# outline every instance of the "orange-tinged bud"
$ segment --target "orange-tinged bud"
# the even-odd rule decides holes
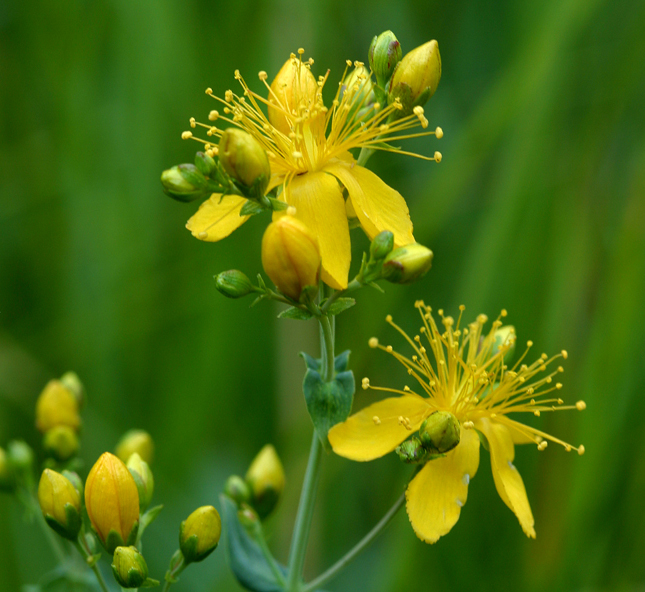
[[[46,468],[42,473],[38,488],[38,500],[45,519],[48,525],[60,535],[71,540],[76,539],[80,530],[82,522],[80,515],[81,503],[79,494],[71,481],[61,474]]]
[[[112,554],[117,546],[126,546],[134,543],[139,523],[139,498],[136,484],[126,465],[118,458],[106,451],[98,460],[92,468],[87,478],[85,488],[85,503],[89,519],[96,533],[108,552]]]
[[[79,405],[76,396],[58,380],[51,380],[46,386],[39,397],[36,404],[36,426],[38,430],[44,433],[52,428],[60,425],[64,425],[76,430],[80,427],[81,421],[79,413]]]
[[[134,429],[125,433],[118,442],[114,453],[126,464],[132,454],[137,453],[149,465],[152,461],[154,453],[154,443],[149,433],[143,430]]]
[[[303,222],[290,215],[284,215],[267,227],[262,242],[262,264],[267,274],[281,292],[287,296],[295,300],[299,299],[303,289],[307,286],[317,286],[319,280],[321,259],[317,241]]]
[[[285,63],[274,79],[270,87],[268,115],[270,123],[279,131],[286,135],[290,133],[293,122],[307,110],[312,110],[317,100],[318,86],[315,78],[308,67],[296,57],[291,57]]]
[[[437,41],[433,40],[407,53],[398,64],[390,81],[388,99],[391,104],[397,98],[401,103],[403,108],[399,114],[403,116],[412,113],[413,107],[425,104],[437,89],[441,76],[441,60]]]

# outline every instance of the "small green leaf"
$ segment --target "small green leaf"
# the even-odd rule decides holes
[[[355,389],[355,381],[352,371],[340,372],[331,382],[324,382],[317,371],[308,368],[302,384],[308,410],[322,444],[327,451],[332,450],[326,436],[330,428],[346,419],[350,413]]]
[[[382,293],[385,293],[385,291],[376,283],[372,281],[367,284],[368,285],[373,288]]]
[[[349,356],[351,352],[350,350],[346,350],[335,357],[334,365],[335,365],[335,373],[341,373],[346,371],[348,366],[349,360]]]
[[[355,305],[356,303],[355,299],[347,297],[343,298],[339,298],[329,307],[328,314],[335,316],[348,309]]]
[[[239,215],[242,216],[250,216],[258,214],[264,211],[265,209],[259,202],[251,200],[247,200],[240,210]]]
[[[300,352],[299,356],[300,355],[304,360],[308,369],[311,369],[316,371],[320,371],[322,360],[314,358],[308,354],[304,352]]]
[[[148,577],[140,587],[143,588],[157,587],[160,583],[159,581],[149,578]]]
[[[238,509],[235,503],[225,495],[219,495],[222,506],[222,517],[225,528],[226,546],[231,568],[238,581],[243,587],[256,592],[281,592],[282,588],[277,581],[259,546],[240,522],[238,518]],[[287,569],[282,565],[277,566],[286,578]]]
[[[298,320],[309,320],[314,316],[309,311],[305,310],[295,307],[289,307],[278,314],[278,318],[282,318]]]

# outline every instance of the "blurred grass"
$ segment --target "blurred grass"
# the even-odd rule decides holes
[[[274,320],[276,309],[225,300],[215,292],[211,275],[227,268],[260,271],[259,246],[264,220],[255,219],[220,245],[196,242],[182,227],[194,208],[173,203],[160,192],[160,170],[191,159],[196,146],[178,141],[190,115],[203,116],[211,106],[203,91],[209,85],[220,94],[233,84],[232,71],[238,67],[253,86],[257,70],[277,71],[289,52],[303,45],[316,60],[315,71],[339,77],[345,58],[364,59],[372,35],[391,27],[406,51],[433,37],[439,40],[443,61],[443,81],[426,111],[431,124],[444,127],[444,140],[408,143],[422,153],[443,152],[441,165],[377,154],[372,167],[408,198],[417,239],[435,251],[435,268],[417,285],[358,295],[359,306],[338,319],[339,349],[350,348],[357,379],[368,374],[375,384],[404,384],[402,370],[364,347],[370,335],[394,340],[382,320],[388,312],[411,331],[418,325],[412,305],[416,297],[452,311],[463,302],[471,315],[507,308],[522,340],[531,338],[542,351],[570,350],[564,377],[566,400],[586,399],[587,411],[542,417],[538,425],[588,449],[581,459],[552,447],[540,455],[531,447],[518,450],[517,458],[536,517],[537,541],[526,540],[514,517],[497,497],[485,455],[457,527],[434,547],[418,542],[404,516],[329,589],[392,591],[411,589],[612,591],[643,589],[645,450],[642,442],[645,377],[645,139],[645,4],[636,0],[591,0],[410,2],[339,2],[245,1],[226,5],[198,0],[156,2],[11,0],[0,9],[0,444],[19,437],[39,446],[32,426],[34,400],[47,380],[73,367],[85,381],[91,402],[84,415],[83,457],[88,465],[129,427],[147,428],[157,440],[157,499],[167,504],[145,552],[152,572],[161,575],[175,544],[177,523],[197,505],[214,503],[228,473],[242,471],[262,444],[273,440],[285,461],[289,486],[285,500],[271,524],[273,548],[285,559],[310,436],[299,387],[303,369],[298,350],[317,351],[315,326]],[[377,520],[403,488],[407,472],[393,457],[362,466],[329,456],[326,460],[307,567],[311,575],[329,565]],[[0,496],[0,582],[7,591],[36,580],[53,561],[33,526],[23,524],[14,502]],[[181,590],[236,590],[221,553],[182,576]],[[368,243],[355,231],[355,260]],[[355,404],[365,405],[371,396],[358,391]]]

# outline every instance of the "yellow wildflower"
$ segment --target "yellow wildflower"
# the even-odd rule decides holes
[[[370,75],[360,62],[347,62],[347,69],[353,65],[358,73],[347,80],[354,81],[345,87],[340,84],[330,108],[323,104],[322,93],[329,73],[316,79],[311,71],[312,58],[303,62],[301,49],[287,60],[271,85],[267,84],[267,72],[259,72],[259,78],[266,86],[268,99],[251,91],[238,71],[234,74],[242,88],[241,96],[227,90],[223,99],[216,97],[210,88],[205,92],[223,104],[222,113],[214,109],[209,115],[210,124],[203,124],[191,119],[191,127],[205,127],[207,135],[216,139],[225,133],[216,123],[222,121],[248,132],[260,143],[268,155],[272,174],[269,189],[281,187],[279,198],[295,208],[297,216],[317,238],[322,260],[322,280],[338,290],[346,287],[351,255],[348,219],[357,219],[371,240],[382,230],[392,230],[397,247],[414,242],[408,208],[403,197],[372,172],[357,164],[349,150],[362,148],[390,151],[438,161],[442,157],[437,151],[432,158],[404,151],[386,144],[408,138],[429,135],[443,136],[442,130],[408,132],[419,125],[425,129],[429,125],[421,106],[415,106],[413,114],[390,121],[402,108],[400,100],[386,106],[368,102],[373,95],[367,91]],[[213,194],[188,222],[187,227],[198,239],[216,242],[227,236],[249,218],[238,214],[246,200],[241,196]],[[207,154],[215,156],[217,152],[216,140],[204,141]],[[182,138],[193,138],[193,132],[182,133]],[[269,116],[264,114],[261,105],[266,107]],[[275,219],[285,212],[274,212]]]
[[[409,484],[406,492],[408,516],[418,537],[429,543],[434,543],[454,526],[466,501],[469,481],[476,473],[479,463],[480,438],[487,442],[495,484],[500,497],[515,514],[527,536],[535,538],[534,521],[521,476],[513,464],[515,444],[534,443],[539,450],[544,450],[549,440],[584,454],[584,446],[575,447],[546,433],[510,418],[508,413],[525,412],[533,414],[562,409],[585,409],[584,401],[569,406],[553,394],[563,386],[553,378],[563,370],[561,366],[546,370],[557,358],[567,358],[566,350],[549,358],[545,353],[530,365],[523,362],[533,342],[528,341],[526,351],[510,369],[505,362],[505,356],[515,345],[515,332],[501,329],[504,310],[486,335],[482,331],[488,317],[481,315],[467,327],[460,328],[461,312],[457,322],[439,310],[444,330],[438,328],[428,306],[421,302],[416,302],[424,323],[419,334],[411,338],[387,316],[387,320],[408,342],[415,352],[410,359],[371,338],[369,344],[390,353],[405,366],[422,388],[423,397],[406,386],[401,390],[371,386],[367,378],[363,380],[363,387],[396,393],[402,396],[388,398],[367,407],[330,430],[329,440],[336,454],[358,461],[372,460],[390,452],[420,428],[425,420],[436,411],[449,412],[460,424],[458,444],[444,455],[427,462]]]

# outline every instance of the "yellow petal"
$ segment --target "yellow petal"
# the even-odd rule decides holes
[[[535,539],[534,520],[521,476],[512,462],[514,458],[514,446],[510,431],[507,427],[499,423],[484,418],[475,423],[477,429],[481,430],[488,439],[492,471],[497,491],[504,502],[516,515],[525,534]]]
[[[424,419],[432,410],[425,399],[417,395],[410,394],[399,397],[388,398],[367,407],[348,418],[345,422],[335,425],[327,434],[335,454],[357,461],[369,461],[380,457],[394,450],[397,446],[418,429]],[[408,419],[409,423],[403,425],[399,418]]]
[[[450,531],[460,516],[461,507],[466,503],[469,481],[476,474],[479,463],[479,437],[475,430],[462,428],[460,444],[444,457],[429,461],[410,483],[406,492],[408,516],[415,532],[420,539],[428,543],[433,543]]]
[[[228,195],[221,198],[221,194],[213,194],[210,198],[202,203],[196,213],[187,221],[186,228],[198,239],[210,242],[216,242],[228,236],[247,220],[250,216],[240,216],[239,213],[242,207],[247,200],[239,196]]]
[[[347,287],[351,253],[349,230],[345,209],[345,204],[340,187],[334,177],[323,172],[316,172],[295,176],[285,187],[285,198],[288,204],[296,208],[295,216],[302,221],[317,238],[322,260],[322,271],[321,276],[324,282],[335,289],[343,289]]]
[[[365,168],[357,165],[335,161],[325,166],[325,170],[337,177],[347,189],[354,209],[367,235],[372,239],[383,230],[390,230],[394,235],[395,246],[399,247],[415,242],[412,232],[412,226],[407,205],[401,194],[384,183],[377,175]]]

